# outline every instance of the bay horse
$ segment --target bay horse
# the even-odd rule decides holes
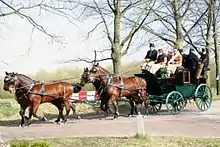
[[[81,84],[85,84],[90,82],[93,84],[101,99],[101,103],[100,108],[107,114],[108,114],[107,110],[109,105],[113,105],[115,110],[114,113],[114,119],[118,118],[119,115],[117,103],[116,101],[121,97],[125,97],[130,100],[131,108],[131,110],[129,114],[133,113],[134,107],[133,101],[134,101],[136,105],[135,106],[138,114],[140,114],[140,104],[142,104],[145,100],[145,108],[148,105],[146,101],[148,98],[146,88],[147,90],[147,84],[145,80],[141,78],[137,77],[127,77],[117,76],[112,74],[108,71],[97,64],[93,64],[92,68],[91,69],[85,68],[81,78]],[[113,110],[109,107],[111,111]],[[104,107],[105,104],[105,109]]]
[[[68,116],[70,111],[70,107],[73,111],[74,115],[76,115],[75,108],[75,104],[71,103],[70,99],[73,93],[77,93],[82,89],[81,85],[72,85],[66,82],[46,83],[47,84],[37,81],[33,80],[29,77],[25,75],[12,72],[12,73],[5,72],[6,76],[4,78],[4,82],[3,89],[10,92],[15,94],[17,102],[20,104],[20,111],[19,113],[21,117],[21,126],[24,126],[24,120],[27,119],[29,120],[28,125],[28,127],[31,123],[31,119],[32,115],[37,118],[43,120],[47,120],[45,119],[47,118],[38,116],[36,113],[38,109],[40,104],[45,103],[50,103],[56,106],[59,112],[58,119],[54,122],[59,123],[61,117],[64,122],[66,122]],[[29,117],[25,117],[25,111],[29,106]],[[63,112],[63,108],[65,107],[66,109],[66,115],[64,118]]]

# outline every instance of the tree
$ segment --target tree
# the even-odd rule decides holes
[[[217,0],[210,0],[211,2],[212,12],[213,18],[212,27],[213,25],[213,30],[214,46],[215,55],[216,71],[216,77],[218,76],[220,72],[219,73],[220,64],[220,60],[219,55],[220,55],[219,40],[218,42],[219,36],[219,31],[217,17],[219,16],[217,15],[219,11],[216,6],[217,6]],[[219,84],[220,84],[218,80],[216,84],[217,91],[217,95],[219,95]]]
[[[165,1],[161,0],[156,2],[160,3],[160,8],[154,11],[153,12],[155,16],[155,22],[149,25],[144,25],[145,30],[150,32],[161,39],[162,40],[166,42],[171,46],[176,48],[181,52],[183,52],[183,47],[186,40],[190,36],[190,32],[199,24],[199,22],[204,16],[207,13],[208,9],[205,9],[201,14],[197,13],[201,9],[195,6],[202,1],[198,0],[193,0],[195,1],[187,0],[171,0]],[[156,22],[158,25],[163,26],[158,29],[152,28],[153,25],[154,27]]]
[[[70,3],[75,4],[76,11],[82,10],[79,16],[79,19],[96,18],[97,22],[92,30],[88,33],[89,35],[99,27],[103,27],[107,38],[110,45],[111,56],[106,59],[111,59],[113,64],[113,70],[115,74],[120,74],[121,62],[122,57],[127,54],[134,39],[134,37],[141,28],[146,20],[155,4],[156,0],[115,0],[109,1],[111,0],[102,1],[90,0],[86,2],[79,1],[69,1]]]
[[[32,17],[33,12],[38,13],[39,18],[41,15],[42,14],[52,14],[58,16],[64,17],[68,19],[68,20],[72,22],[71,20],[74,19],[71,15],[69,15],[68,11],[72,11],[64,7],[63,3],[59,3],[59,1],[55,0],[48,1],[44,0],[36,0],[32,1],[26,0],[22,1],[10,0],[0,0],[0,18],[1,24],[4,24],[6,20],[7,17],[13,15],[17,16],[22,19],[24,19],[30,23],[33,27],[32,32],[33,34],[33,30],[36,29],[52,39],[52,40],[57,42],[59,43],[63,43],[62,37],[61,37],[58,35],[56,35],[51,32],[47,31],[47,30],[44,26],[37,22],[37,20],[33,15]]]

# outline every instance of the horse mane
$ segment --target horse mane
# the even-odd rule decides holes
[[[23,74],[18,73],[14,73],[15,76],[17,76],[21,78],[27,82],[26,80],[34,81],[33,79]],[[29,82],[30,81],[28,81],[28,82]]]
[[[100,66],[97,66],[100,68],[105,72],[109,74],[111,73],[106,69]]]

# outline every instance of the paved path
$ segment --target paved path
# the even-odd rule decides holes
[[[13,121],[0,121],[0,128],[1,138],[5,140],[18,139],[23,139],[27,138],[31,139],[38,138],[66,137],[70,137],[101,136],[131,136],[136,134],[136,118],[134,117],[129,118],[125,117],[121,117],[117,120],[101,120],[97,118],[87,118],[79,120],[70,120],[67,124],[63,125],[58,125],[51,122],[43,122],[37,121],[32,124],[29,128],[21,128],[17,127]],[[173,136],[171,135],[180,136],[207,137],[211,137],[220,138],[220,101],[213,103],[211,108],[205,112],[199,112],[196,107],[193,103],[187,106],[187,110],[178,115],[168,115],[168,112],[162,112],[157,115],[145,116],[144,118],[145,130],[147,134],[154,135],[167,136],[165,135]],[[18,121],[15,122],[18,123]]]

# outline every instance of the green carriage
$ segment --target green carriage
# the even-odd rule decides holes
[[[208,110],[210,108],[212,101],[212,94],[210,89],[206,84],[206,77],[204,76],[200,76],[199,80],[195,80],[193,73],[188,70],[184,69],[178,69],[173,77],[167,78],[162,73],[154,75],[144,70],[142,74],[136,74],[134,75],[145,79],[147,83],[147,89],[148,97],[149,109],[148,109],[150,113],[157,113],[161,108],[162,104],[165,104],[169,112],[173,114],[177,114],[181,112],[184,108],[186,105],[188,100],[194,100],[199,110],[204,111]]]

